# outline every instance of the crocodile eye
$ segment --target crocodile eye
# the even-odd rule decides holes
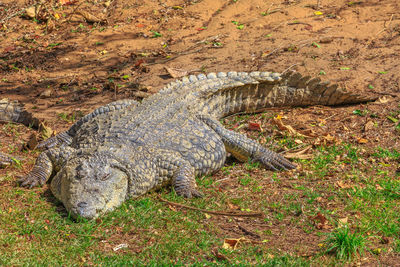
[[[110,174],[108,173],[109,174],[105,174],[100,177],[101,182],[102,181],[105,181],[109,178]]]

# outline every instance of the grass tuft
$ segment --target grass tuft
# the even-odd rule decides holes
[[[363,255],[366,248],[366,244],[367,240],[364,236],[359,233],[351,233],[347,225],[346,226],[338,228],[333,232],[329,234],[325,241],[326,253],[331,253],[335,254],[336,258],[342,260],[350,261],[358,254]]]

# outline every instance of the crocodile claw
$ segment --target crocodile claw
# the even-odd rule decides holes
[[[40,172],[31,171],[31,172],[24,176],[19,176],[18,182],[19,182],[21,187],[30,188],[28,189],[38,186],[43,186],[47,180],[45,176],[43,178]]]
[[[195,189],[191,189],[189,190],[183,190],[179,192],[177,192],[177,194],[186,198],[200,198],[204,197],[204,194],[199,191]]]
[[[266,168],[274,171],[283,170],[289,170],[297,168],[297,166],[282,156],[271,151],[267,155],[263,155],[259,157],[256,157],[255,160],[259,162]],[[272,153],[274,154],[269,154]]]

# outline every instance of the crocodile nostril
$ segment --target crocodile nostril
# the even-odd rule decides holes
[[[76,205],[80,208],[84,208],[88,206],[88,203],[86,202],[81,202]]]

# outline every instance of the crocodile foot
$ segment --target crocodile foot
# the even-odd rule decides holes
[[[282,156],[272,151],[266,149],[266,153],[264,153],[260,155],[255,156],[253,160],[257,162],[260,162],[265,168],[276,171],[281,170],[287,170],[296,169],[297,167],[296,165],[288,160]]]
[[[13,163],[13,159],[9,156],[0,152],[0,168],[3,168],[12,164]]]

